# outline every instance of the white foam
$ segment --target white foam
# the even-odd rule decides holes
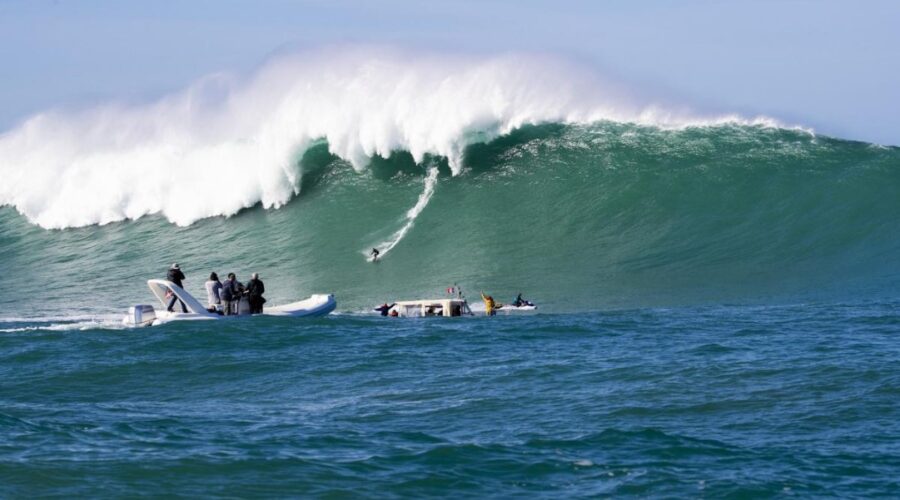
[[[80,315],[78,316],[55,316],[28,318],[12,317],[0,318],[0,333],[11,333],[33,331],[63,331],[101,329],[123,329],[121,315],[86,316]]]
[[[412,228],[416,219],[427,205],[433,195],[438,176],[438,169],[435,165],[428,169],[427,175],[425,179],[423,191],[418,198],[416,203],[412,208],[408,210],[403,221],[403,226],[387,239],[373,246],[379,250],[379,257],[382,258],[388,254],[404,237]],[[363,255],[369,255],[368,247],[362,251]],[[368,260],[374,260],[373,257]]]
[[[640,103],[589,69],[548,57],[523,55],[465,56],[358,47],[307,51],[273,59],[249,76],[213,75],[180,92],[151,103],[134,105],[113,103],[84,111],[51,111],[35,116],[0,137],[0,205],[11,205],[33,222],[47,229],[100,224],[159,213],[180,226],[205,217],[231,214],[260,202],[265,208],[278,208],[300,192],[297,158],[314,140],[327,139],[330,151],[363,170],[373,155],[388,156],[395,150],[408,150],[418,162],[428,153],[447,157],[454,175],[460,172],[462,152],[471,140],[484,141],[527,124],[548,122],[579,123],[610,120],[666,127],[711,125],[730,122],[763,125],[778,125],[766,118],[746,120],[736,116],[701,117]]]

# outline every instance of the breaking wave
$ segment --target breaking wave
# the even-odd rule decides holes
[[[230,216],[247,207],[279,208],[302,190],[300,159],[306,150],[324,139],[331,153],[350,162],[357,171],[364,170],[372,157],[389,157],[397,151],[408,151],[418,163],[428,154],[445,158],[454,176],[464,169],[463,155],[468,145],[487,142],[526,125],[545,123],[582,124],[607,121],[671,128],[725,124],[778,126],[769,118],[744,119],[737,116],[701,116],[643,101],[588,68],[550,57],[517,54],[486,57],[407,52],[400,49],[353,47],[295,53],[274,58],[250,75],[211,75],[180,92],[147,104],[113,103],[82,111],[49,111],[35,116],[0,137],[0,205],[9,205],[42,228],[64,228],[109,223],[157,213],[182,226],[210,216]]]
[[[776,302],[833,297],[894,297],[900,278],[900,149],[810,135],[801,131],[740,125],[664,130],[656,127],[604,122],[586,125],[530,124],[486,142],[470,144],[462,153],[463,175],[453,175],[449,159],[427,155],[419,163],[409,152],[396,152],[388,159],[374,157],[362,175],[321,141],[296,160],[302,195],[280,210],[250,209],[230,218],[210,218],[180,229],[158,214],[142,221],[49,232],[28,223],[11,209],[0,210],[0,275],[29,277],[0,290],[0,309],[19,316],[57,311],[103,313],[147,300],[144,279],[162,275],[173,260],[186,268],[188,291],[201,297],[208,272],[263,273],[272,302],[287,302],[319,292],[336,292],[343,310],[363,310],[375,302],[406,297],[438,296],[456,282],[472,295],[483,289],[508,301],[519,291],[554,311],[653,306],[689,303]],[[367,264],[360,254],[375,245],[383,252],[378,266]]]

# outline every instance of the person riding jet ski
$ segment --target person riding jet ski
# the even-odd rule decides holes
[[[520,292],[512,303],[513,306],[518,307],[528,306],[532,306],[535,305],[531,302],[523,299],[522,296],[521,292]]]

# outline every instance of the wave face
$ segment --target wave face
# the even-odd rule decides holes
[[[65,228],[101,224],[158,214],[181,226],[209,216],[230,215],[256,204],[276,209],[301,192],[303,174],[295,158],[320,141],[327,141],[330,152],[362,171],[374,156],[388,157],[395,151],[408,151],[418,163],[428,155],[445,157],[454,175],[463,169],[462,156],[467,145],[488,141],[529,124],[550,123],[586,124],[604,120],[669,127],[723,123],[774,123],[769,119],[743,120],[733,116],[701,117],[640,101],[588,69],[547,57],[516,55],[483,58],[406,52],[397,49],[355,47],[304,52],[275,58],[248,77],[213,75],[177,94],[143,105],[112,104],[79,112],[48,112],[34,117],[0,138],[0,205],[9,205],[43,228]]]
[[[209,271],[262,272],[273,304],[325,290],[337,293],[341,310],[361,310],[384,300],[440,295],[447,286],[457,282],[472,296],[481,288],[505,301],[520,291],[555,311],[723,302],[776,302],[832,296],[894,296],[900,275],[900,149],[819,137],[800,131],[737,124],[673,129],[609,122],[586,125],[559,123],[524,126],[485,142],[466,145],[455,163],[440,155],[396,151],[388,158],[374,157],[362,173],[335,152],[335,145],[319,141],[294,157],[300,196],[279,210],[249,209],[229,218],[209,218],[186,227],[173,226],[160,214],[141,221],[48,232],[27,222],[8,207],[0,213],[3,276],[29,276],[18,288],[0,290],[0,309],[27,316],[28,311],[113,311],[148,300],[144,279],[162,275],[171,261],[179,261],[188,274],[187,288],[198,295]],[[242,188],[224,172],[194,198],[228,197],[229,190],[217,184]],[[392,242],[391,252],[375,265],[360,254],[384,242]]]

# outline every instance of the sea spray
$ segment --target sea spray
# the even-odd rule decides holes
[[[467,56],[358,46],[305,52],[277,57],[249,76],[211,75],[185,90],[146,104],[113,103],[82,111],[49,111],[35,116],[0,137],[0,205],[9,205],[43,228],[63,228],[102,224],[158,213],[177,225],[188,225],[207,216],[232,216],[242,209],[258,204],[268,209],[282,206],[301,191],[301,172],[297,160],[308,147],[324,139],[333,154],[350,162],[360,172],[373,156],[387,157],[396,151],[408,151],[418,163],[428,154],[446,158],[453,174],[461,173],[466,146],[500,137],[524,125],[551,122],[578,124],[614,121],[673,128],[728,123],[776,125],[768,118],[746,119],[735,116],[701,116],[665,108],[635,97],[588,68],[550,57],[529,55]]]

